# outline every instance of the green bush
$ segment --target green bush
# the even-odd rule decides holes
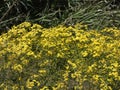
[[[94,30],[87,30],[87,26],[79,24],[77,24],[72,27],[66,27],[61,25],[51,28],[47,29],[40,26],[40,25],[28,23],[29,22],[25,22],[17,26],[13,26],[13,28],[6,33],[0,36],[0,89],[3,90],[119,90],[120,88],[120,35],[120,31],[116,28],[106,28],[100,31]]]

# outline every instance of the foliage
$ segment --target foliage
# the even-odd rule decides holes
[[[0,7],[0,14],[1,12],[0,17],[1,17],[0,20],[0,30],[2,30],[1,32],[4,32],[2,31],[10,28],[11,26],[16,25],[24,21],[27,21],[36,22],[43,25],[44,26],[49,27],[47,26],[51,26],[52,22],[54,25],[54,23],[58,23],[59,22],[57,18],[61,12],[63,12],[67,7],[67,3],[66,1],[68,0],[63,0],[62,4],[61,4],[60,0],[57,1],[55,0],[50,1],[52,0],[4,0],[3,5],[4,6]],[[60,9],[60,10],[57,9],[61,8]],[[60,3],[61,5],[59,5]],[[47,24],[49,25],[46,25]]]
[[[116,28],[106,28],[100,31],[94,30],[88,30],[86,25],[77,24],[72,27],[71,26],[67,27],[61,25],[51,28],[44,28],[37,24],[33,24],[25,22],[17,26],[13,26],[7,33],[0,35],[0,89],[5,90],[42,90],[119,90],[120,88],[120,34],[120,30]]]
[[[81,22],[86,24],[92,29],[102,29],[105,27],[114,27],[112,26],[119,27],[120,25],[120,20],[119,22],[120,14],[120,10],[119,12],[120,6],[119,8],[120,4],[119,1],[115,0],[51,0],[53,1],[49,0],[0,0],[4,2],[2,6],[0,4],[0,17],[5,17],[1,19],[0,20],[0,33],[9,29],[11,26],[16,25],[24,21],[27,21],[40,24],[41,25],[44,27],[51,27],[55,26],[59,24],[69,25],[73,25],[76,23]],[[2,2],[1,3],[2,5]],[[51,2],[53,3],[50,3]]]
[[[72,11],[68,13],[70,14],[68,16],[65,20],[64,23],[66,23],[66,22],[70,24],[71,25],[77,23],[81,23],[81,22],[88,25],[90,29],[95,29],[100,30],[106,27],[119,27],[120,23],[118,18],[119,18],[120,13],[119,9],[120,3],[118,2],[116,1],[118,0],[80,0],[84,2],[82,3],[80,3],[76,0],[76,3],[74,2],[75,0],[73,0],[73,4],[75,3],[75,7],[74,5],[71,5],[71,7]]]

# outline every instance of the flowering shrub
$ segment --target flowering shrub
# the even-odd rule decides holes
[[[17,26],[14,26],[9,32],[4,34],[0,36],[0,89],[3,90],[119,90],[120,88],[120,31],[115,28],[106,28],[100,31],[92,30],[87,30],[86,26],[80,25],[82,24],[77,24],[72,27],[67,27],[60,25],[59,26],[47,29],[40,26],[40,25],[28,23],[29,22],[25,22]]]

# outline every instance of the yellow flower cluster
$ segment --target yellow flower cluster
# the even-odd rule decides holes
[[[86,25],[77,24],[73,26],[66,27],[62,25],[50,28],[44,28],[37,24],[32,24],[28,22],[25,22],[17,26],[13,26],[8,32],[1,35],[0,38],[0,90],[119,90],[120,84],[120,30],[116,28],[106,28],[100,31],[94,30],[88,30]]]

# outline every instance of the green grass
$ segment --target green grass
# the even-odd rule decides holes
[[[119,29],[120,23],[119,19],[120,17],[120,9],[119,5],[115,4],[114,5],[114,0],[107,1],[105,0],[97,0],[93,1],[79,0],[81,1],[73,0],[68,0],[67,5],[68,3],[68,8],[67,6],[64,10],[56,9],[55,10],[56,6],[54,1],[51,8],[48,7],[50,7],[49,3],[47,1],[48,5],[45,8],[40,11],[34,7],[31,1],[29,0],[24,0],[20,1],[18,0],[17,4],[14,5],[14,6],[5,18],[1,20],[0,25],[0,32],[2,32],[8,30],[12,26],[18,24],[22,22],[27,21],[34,23],[37,23],[43,26],[44,27],[51,27],[55,26],[59,24],[70,25],[74,25],[74,24],[79,22],[82,23],[87,24],[90,29],[95,29],[99,30],[104,28],[105,27],[118,27]],[[0,15],[1,17],[5,15],[6,11],[11,7],[14,2],[14,0],[6,0],[4,7],[1,7],[0,10]],[[25,8],[26,12],[22,12]]]

